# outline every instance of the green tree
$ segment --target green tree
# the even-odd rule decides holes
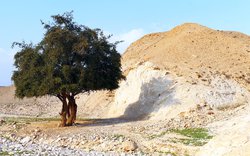
[[[62,109],[60,113],[62,119],[61,126],[72,125],[76,119],[77,107],[75,101],[75,97],[77,94],[96,90],[106,89],[111,90],[118,88],[118,81],[122,78],[121,65],[120,61],[121,57],[116,48],[117,43],[109,43],[108,40],[111,36],[105,36],[100,29],[91,29],[85,26],[79,25],[73,21],[73,17],[72,12],[59,15],[52,16],[53,22],[47,23],[42,22],[45,32],[43,39],[37,44],[37,45],[13,42],[13,46],[19,46],[20,50],[15,56],[15,63],[16,71],[14,71],[12,78],[16,87],[16,96],[20,98],[27,97],[37,97],[45,95],[52,95],[58,97],[62,103]]]

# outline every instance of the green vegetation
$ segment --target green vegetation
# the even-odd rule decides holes
[[[5,151],[0,151],[0,155],[3,156],[10,156],[15,154],[10,154],[9,152]]]
[[[16,152],[12,151],[14,152],[0,151],[0,156],[8,156],[21,155],[30,155],[33,153],[29,151],[14,151]]]
[[[41,122],[46,121],[44,122],[53,121],[60,121],[60,118],[48,118],[32,117],[4,117],[4,120],[6,124],[13,123],[23,123],[28,124],[32,122]],[[79,121],[95,121],[96,119],[80,118],[76,119]]]
[[[113,137],[117,139],[121,138],[125,138],[125,136],[121,134],[115,134]]]
[[[58,97],[62,101],[61,122],[62,120],[61,126],[69,126],[73,124],[76,118],[77,108],[75,101],[75,96],[80,93],[105,89],[112,90],[118,88],[118,81],[123,78],[120,61],[121,57],[116,48],[117,43],[109,43],[108,39],[112,36],[105,36],[103,32],[99,29],[91,29],[83,25],[79,25],[73,21],[73,17],[72,13],[65,13],[62,15],[56,15],[52,16],[53,22],[46,23],[42,22],[45,32],[43,39],[36,45],[30,44],[14,42],[12,46],[18,46],[21,50],[15,54],[15,63],[16,71],[14,71],[12,78],[16,87],[15,93],[17,97],[21,98],[28,97],[37,97],[45,95],[50,95]]]
[[[177,130],[179,129],[170,130],[173,132],[187,137],[189,138],[182,138],[174,140],[171,140],[177,142],[181,142],[186,145],[198,146],[202,146],[208,142],[208,140],[212,138],[211,134],[210,136],[207,129],[201,128],[190,128],[189,129],[185,129]]]
[[[203,128],[190,128],[186,129],[180,129],[182,130],[174,129],[170,131],[180,134],[184,136],[190,137],[196,139],[211,139],[212,137],[212,136],[208,134],[208,130]]]
[[[170,132],[170,130],[166,130],[168,131],[164,131],[159,134],[156,134],[149,136],[149,139],[153,139],[156,138],[161,137]]]
[[[16,150],[15,155],[31,155],[34,154],[30,151],[17,151]]]
[[[24,117],[4,117],[5,122],[8,123],[24,123],[29,124],[30,122],[34,122],[49,121],[58,121],[61,119],[57,118],[40,118]]]
[[[160,151],[156,151],[159,153],[165,155],[173,156],[177,156],[178,155],[172,152],[166,151],[168,152]]]
[[[149,138],[152,139],[156,138],[161,137],[168,133],[175,133],[179,134],[183,136],[185,136],[185,138],[178,138],[170,139],[170,141],[176,143],[180,142],[186,145],[198,146],[202,146],[208,142],[208,140],[212,138],[211,134],[210,136],[207,129],[201,128],[189,128],[187,129],[173,129],[161,132],[160,134],[151,135]]]
[[[206,140],[194,139],[193,138],[189,139],[182,139],[184,138],[180,139],[176,140],[178,141],[174,140],[176,141],[171,140],[174,142],[180,142],[186,145],[197,146],[202,146],[206,144],[208,142]]]

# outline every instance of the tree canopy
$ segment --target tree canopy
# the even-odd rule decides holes
[[[16,69],[13,74],[12,79],[16,87],[15,93],[17,97],[36,97],[46,95],[53,95],[58,97],[62,103],[61,120],[61,126],[69,126],[73,124],[76,118],[77,108],[75,100],[75,95],[84,92],[105,89],[111,90],[117,88],[119,81],[123,76],[121,70],[120,55],[115,48],[118,42],[114,43],[111,43],[107,40],[112,36],[105,36],[101,29],[91,29],[83,25],[79,25],[73,21],[73,17],[72,12],[59,15],[52,16],[53,22],[46,23],[42,22],[45,32],[44,36],[40,42],[36,45],[30,44],[14,42],[12,46],[20,46],[20,51],[15,54],[15,64]]]
[[[72,13],[63,13],[65,14],[52,16],[53,22],[46,23],[42,22],[45,32],[43,39],[37,45],[29,44],[24,42],[20,43],[14,42],[12,46],[19,46],[20,50],[15,56],[15,64],[16,69],[13,74],[12,79],[16,87],[16,96],[21,98],[25,97],[42,96],[47,94],[56,96],[62,92],[66,92],[75,95],[79,93],[94,90],[106,89],[111,90],[118,87],[118,81],[122,78],[121,65],[120,61],[121,57],[116,48],[117,43],[110,43],[108,40],[111,36],[105,36],[101,29],[91,29],[83,25],[79,25],[73,21],[73,17]]]

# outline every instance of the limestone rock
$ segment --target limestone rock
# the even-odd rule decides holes
[[[27,136],[23,138],[20,142],[23,144],[26,144],[32,139],[28,136]]]
[[[137,144],[135,142],[131,141],[126,141],[122,143],[122,149],[127,152],[136,150],[137,148]]]

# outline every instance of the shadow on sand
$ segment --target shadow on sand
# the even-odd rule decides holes
[[[141,86],[141,92],[138,101],[129,105],[128,106],[122,116],[116,118],[96,119],[91,119],[92,122],[88,123],[76,123],[76,126],[105,126],[118,124],[130,122],[140,121],[145,120],[149,118],[152,112],[156,112],[161,108],[167,105],[178,102],[178,100],[174,98],[174,92],[175,88],[170,86],[172,86],[172,81],[164,78],[154,78],[150,81],[151,82],[145,83]]]

